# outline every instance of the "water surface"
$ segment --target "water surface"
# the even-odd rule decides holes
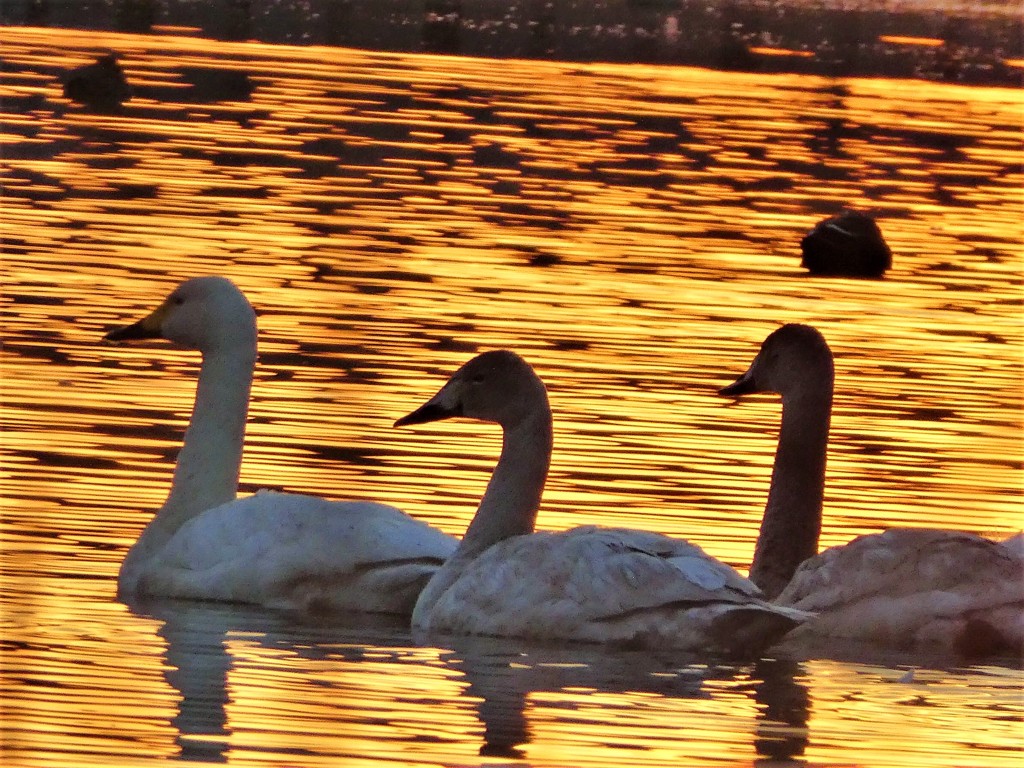
[[[102,332],[147,313],[184,276],[229,274],[260,311],[261,343],[242,478],[244,493],[268,486],[332,497],[386,499],[454,534],[464,531],[499,449],[496,430],[464,421],[396,431],[390,423],[425,400],[457,366],[479,350],[512,346],[528,358],[548,384],[556,420],[555,459],[538,525],[553,530],[585,522],[648,528],[689,538],[742,570],[749,564],[766,491],[780,407],[768,396],[732,406],[714,393],[747,367],[763,337],[781,322],[813,322],[836,353],[837,379],[822,545],[895,525],[956,527],[1000,538],[1024,526],[1021,510],[1021,92],[922,82],[714,72],[690,68],[490,60],[207,41],[199,38],[3,28],[3,81],[3,580],[5,761],[21,765],[129,764],[168,757],[273,765],[470,764],[522,760],[534,765],[678,765],[777,757],[820,763],[887,765],[1019,765],[1022,730],[1021,671],[1005,664],[965,667],[952,660],[881,656],[729,666],[708,659],[475,641],[421,647],[401,625],[346,619],[318,622],[242,608],[176,604],[124,605],[114,600],[116,570],[125,551],[163,498],[194,392],[196,355],[164,346],[104,347]],[[848,205],[875,212],[894,253],[894,267],[883,281],[808,278],[799,265],[799,239],[816,221]],[[105,50],[117,50],[136,96],[115,114],[95,114],[61,98],[60,74]]]

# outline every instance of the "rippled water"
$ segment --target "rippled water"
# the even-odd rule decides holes
[[[3,28],[3,467],[3,688],[5,765],[126,764],[166,756],[267,765],[474,764],[483,752],[540,765],[678,765],[773,756],[869,765],[1019,765],[1023,714],[1020,670],[997,666],[961,668],[909,657],[718,666],[698,659],[482,642],[418,648],[401,625],[347,621],[310,625],[259,610],[175,604],[121,605],[113,597],[121,557],[163,497],[194,392],[195,354],[158,345],[118,348],[99,344],[103,331],[147,312],[183,276],[230,274],[260,311],[261,344],[242,479],[245,492],[264,487],[391,501],[455,534],[464,531],[497,453],[497,432],[465,422],[397,432],[389,424],[424,400],[474,351],[509,345],[527,356],[548,383],[556,418],[555,459],[538,525],[560,529],[583,521],[644,527],[690,538],[740,569],[749,564],[766,490],[780,409],[770,397],[732,407],[714,393],[748,365],[761,339],[780,321],[813,322],[827,335],[838,361],[823,546],[892,525],[943,525],[1000,537],[1021,528],[1021,161],[1021,92],[918,82],[727,74],[698,69],[486,60],[203,41],[195,38]],[[885,280],[808,279],[799,265],[799,239],[817,220],[847,204],[875,211],[895,256]],[[108,48],[118,52],[136,96],[117,114],[93,114],[62,100],[59,75]]]

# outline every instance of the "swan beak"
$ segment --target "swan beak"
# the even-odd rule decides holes
[[[399,419],[394,423],[395,427],[427,423],[457,417],[462,415],[461,403],[451,406],[445,406],[434,399],[407,415]]]
[[[103,338],[106,342],[117,342],[133,340],[161,338],[163,321],[169,310],[169,304],[165,302],[146,317],[132,324],[117,328],[107,333]]]
[[[748,370],[733,383],[719,390],[718,394],[724,396],[738,396],[755,393],[762,391],[757,385],[753,375]]]

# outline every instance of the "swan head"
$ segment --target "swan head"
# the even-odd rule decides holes
[[[544,384],[526,361],[514,352],[506,350],[484,352],[464,364],[429,401],[411,413],[397,420],[394,426],[401,426],[426,423],[460,416],[499,424],[507,429],[538,413],[550,413]]]
[[[143,339],[162,338],[205,353],[240,344],[256,346],[256,315],[251,305],[242,292],[228,278],[209,276],[189,279],[178,285],[162,303],[146,317],[132,324],[114,330],[105,335],[104,340],[115,342]]]
[[[734,382],[720,390],[719,394],[729,396],[769,392],[780,394],[783,398],[800,396],[808,393],[817,395],[824,394],[831,395],[834,372],[832,352],[821,333],[811,326],[799,324],[787,324],[775,330],[764,340],[758,353],[748,370]]]

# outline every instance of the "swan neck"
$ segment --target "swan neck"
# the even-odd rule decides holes
[[[550,411],[540,414],[535,414],[504,431],[501,454],[477,511],[463,539],[463,548],[479,552],[504,539],[533,532],[552,454],[552,425]]]
[[[760,587],[768,599],[774,599],[791,579],[799,564],[817,553],[821,525],[827,449],[832,400],[831,386],[824,391],[804,394],[800,397],[784,397],[780,433],[772,474],[770,491],[750,573],[751,580]]]
[[[417,600],[412,619],[413,626],[428,625],[431,611],[440,598],[470,564],[486,549],[506,539],[533,532],[552,453],[552,423],[550,410],[545,408],[504,431],[501,454],[476,513],[456,551],[433,576]]]
[[[249,399],[255,361],[255,350],[229,349],[204,354],[192,413],[176,463],[170,493],[157,517],[164,518],[170,534],[187,520],[213,507],[234,499],[237,493]]]

